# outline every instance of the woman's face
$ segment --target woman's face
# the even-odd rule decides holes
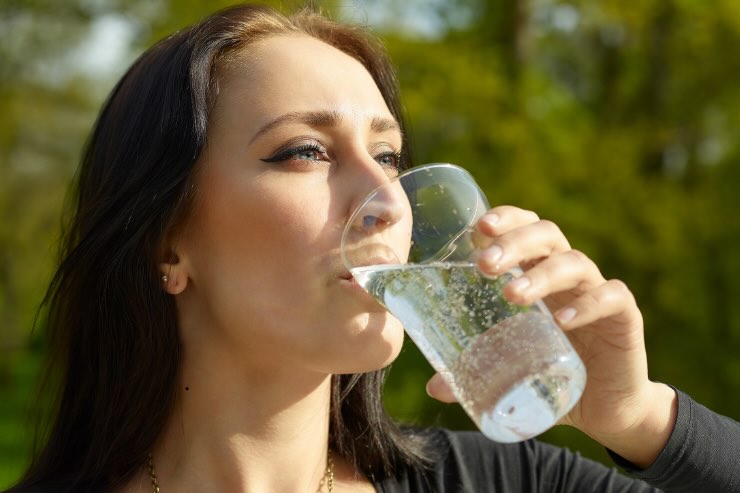
[[[219,72],[219,91],[209,125],[208,142],[198,163],[195,206],[186,227],[173,243],[178,278],[188,283],[176,299],[185,344],[215,343],[245,365],[301,366],[318,372],[353,373],[376,369],[389,363],[399,352],[404,334],[399,323],[350,279],[339,252],[342,230],[353,208],[371,190],[397,173],[396,164],[402,141],[400,130],[370,75],[358,61],[319,40],[300,35],[270,37],[254,44]]]

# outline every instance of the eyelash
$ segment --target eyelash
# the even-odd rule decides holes
[[[322,146],[317,143],[307,143],[298,146],[285,149],[279,151],[274,155],[268,158],[260,159],[264,162],[271,163],[279,163],[290,160],[311,161],[315,160],[307,160],[296,158],[297,155],[311,150],[324,156],[321,160],[328,160],[328,156],[326,156],[326,151]],[[401,151],[396,152],[388,151],[377,155],[373,157],[377,161],[384,158],[393,157],[393,164],[387,165],[381,164],[381,166],[391,168],[399,171],[404,169],[403,157]]]
[[[377,161],[382,158],[391,157],[393,158],[393,165],[385,165],[381,164],[381,166],[391,168],[397,171],[402,171],[405,167],[403,160],[403,156],[401,151],[394,152],[388,151],[375,156],[373,158]]]
[[[279,151],[274,155],[272,157],[261,159],[263,162],[272,163],[277,163],[289,160],[299,154],[304,152],[311,151],[326,155],[326,151],[323,147],[316,143],[307,143],[298,146],[285,149]]]

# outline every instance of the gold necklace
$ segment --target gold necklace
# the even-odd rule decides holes
[[[334,467],[331,449],[327,449],[327,464],[325,474],[319,486],[320,488],[325,483],[327,486],[328,493],[334,493]],[[153,493],[160,493],[160,489],[155,471],[152,455],[150,452],[147,459],[147,469],[151,481]]]
[[[158,484],[157,478],[154,467],[152,455],[153,454],[149,453],[147,463],[148,474],[149,474],[153,490],[153,493],[160,493],[160,488]]]

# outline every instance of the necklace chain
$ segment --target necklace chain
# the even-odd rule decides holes
[[[153,459],[151,453],[148,454],[147,467],[149,476],[151,481],[153,493],[160,493],[160,489],[154,467]]]
[[[325,474],[322,480],[322,485],[324,482],[327,486],[328,493],[334,493],[334,464],[331,449],[327,449],[327,464]],[[155,471],[152,455],[150,452],[147,458],[147,469],[151,481],[153,493],[160,493],[160,488]]]
[[[325,476],[327,480],[327,487],[328,493],[334,493],[334,467],[332,454],[331,449],[327,449],[327,465],[326,469]]]

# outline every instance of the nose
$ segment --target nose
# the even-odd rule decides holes
[[[365,234],[371,234],[384,230],[400,221],[411,214],[408,198],[400,182],[388,176],[384,170],[373,159],[373,167],[364,171],[360,176],[358,181],[361,185],[356,188],[355,196],[350,209],[352,228],[356,231]]]
[[[355,230],[364,234],[372,234],[386,229],[402,220],[405,216],[410,214],[410,210],[406,196],[399,182],[395,181],[389,181],[375,190],[372,194],[358,205],[351,220],[352,226]]]

